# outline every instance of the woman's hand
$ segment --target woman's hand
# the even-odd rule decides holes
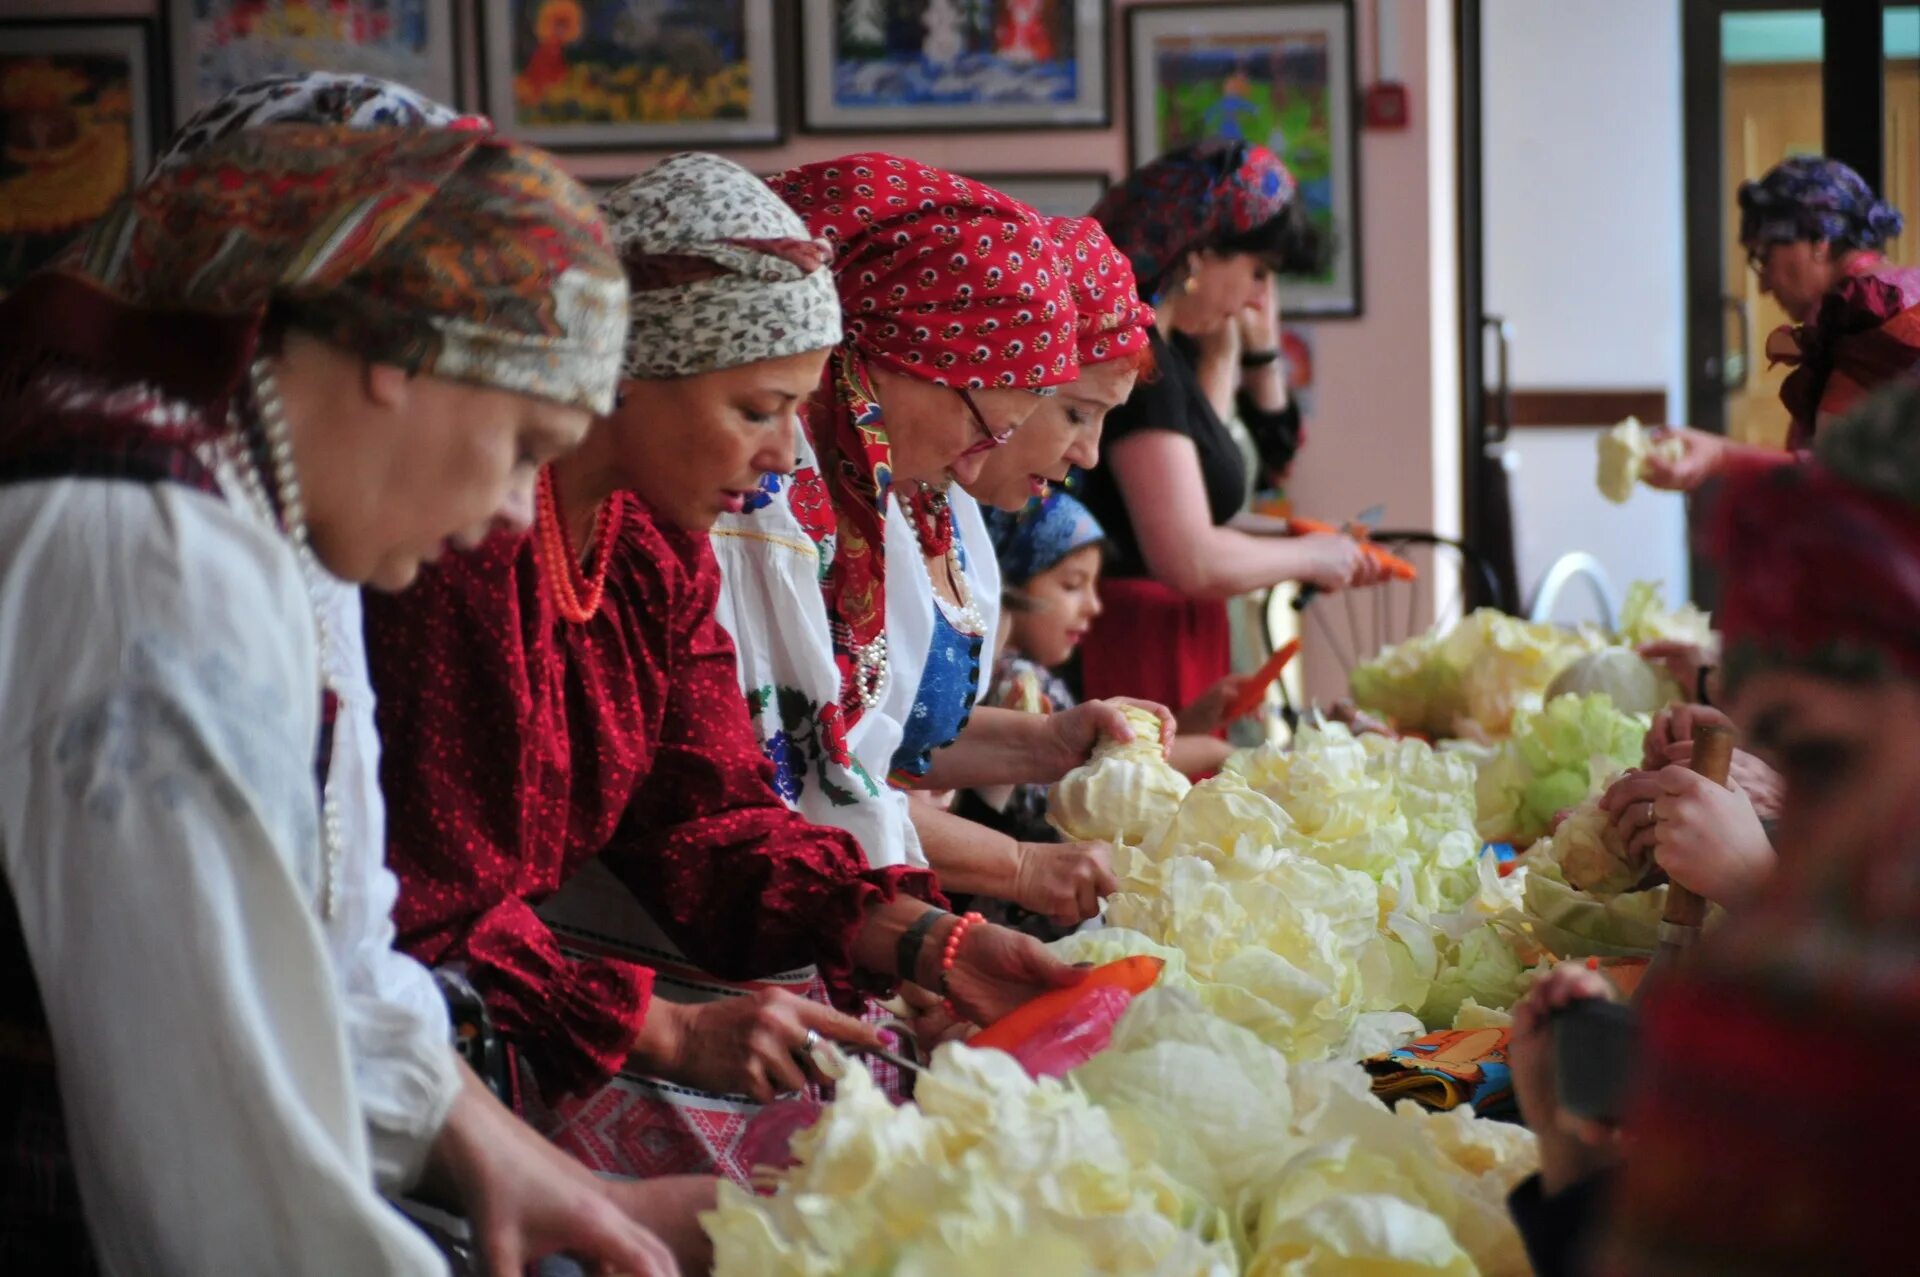
[[[1354,538],[1343,534],[1316,533],[1294,539],[1307,562],[1295,576],[1296,580],[1328,592],[1377,583],[1385,575]]]
[[[1686,427],[1660,427],[1653,432],[1651,449],[1642,463],[1641,479],[1650,486],[1671,491],[1691,492],[1707,481],[1722,466],[1729,442],[1722,436]],[[1684,449],[1677,459],[1669,460],[1660,454],[1658,445],[1672,439],[1681,440]]]
[[[1671,765],[1658,770],[1635,773],[1612,786],[1600,801],[1634,857],[1650,855],[1671,880],[1707,900],[1725,905],[1737,903],[1758,888],[1772,871],[1776,855],[1750,800],[1741,791],[1717,785],[1685,766]]]
[[[1785,789],[1783,777],[1762,759],[1743,750],[1736,749],[1732,756],[1728,779],[1735,789],[1745,794],[1755,813],[1761,821],[1777,820],[1781,813]],[[1657,762],[1654,768],[1667,765],[1689,766],[1692,753],[1691,739],[1669,743],[1666,758]]]
[[[1133,741],[1135,733],[1120,708],[1124,705],[1146,710],[1156,715],[1161,723],[1161,751],[1164,758],[1178,729],[1172,712],[1158,703],[1130,698],[1111,698],[1087,702],[1047,716],[1045,723],[1053,738],[1056,770],[1050,768],[1048,774],[1030,778],[1030,783],[1051,783],[1088,760],[1096,744],[1104,737],[1125,743]]]
[[[804,1062],[809,1030],[821,1037],[856,1047],[877,1047],[883,1045],[874,1027],[821,1004],[782,990],[762,990],[702,1004],[678,1004],[656,998],[649,1006],[646,1021],[632,1054],[635,1065],[656,1076],[716,1093],[746,1095],[763,1104],[777,1095],[802,1090],[811,1078],[810,1065]]]
[[[1640,645],[1636,652],[1645,660],[1663,669],[1681,690],[1682,700],[1694,702],[1700,690],[1702,668],[1709,670],[1707,691],[1710,697],[1717,691],[1716,659],[1714,653],[1706,648],[1686,642],[1661,640]]]
[[[1176,720],[1178,733],[1184,735],[1209,735],[1222,725],[1228,707],[1238,698],[1250,675],[1227,675],[1216,682],[1178,714]]]
[[[1282,337],[1282,322],[1278,283],[1277,279],[1269,278],[1263,287],[1256,289],[1254,298],[1248,305],[1235,313],[1234,324],[1237,328],[1240,350],[1261,352],[1279,349]]]
[[[430,1153],[421,1188],[431,1199],[448,1201],[471,1218],[473,1238],[490,1277],[520,1277],[529,1263],[565,1251],[637,1277],[678,1277],[681,1270],[667,1246],[609,1190],[609,1185],[550,1143],[502,1106],[471,1071],[462,1063],[462,1089]],[[693,1218],[662,1210],[661,1216],[674,1215],[676,1228],[698,1227]]]
[[[600,1179],[605,1192],[628,1218],[650,1231],[669,1249],[687,1275],[709,1273],[713,1262],[713,1244],[699,1221],[700,1215],[714,1208],[719,1180],[710,1176],[678,1175],[635,1180]]]
[[[1035,938],[999,925],[985,924],[973,926],[963,938],[947,980],[948,998],[965,1017],[978,1025],[988,1025],[1037,996],[1057,988],[1073,986],[1084,979],[1084,972],[1059,960]]]
[[[1721,711],[1708,706],[1688,703],[1669,706],[1657,712],[1643,741],[1643,767],[1648,770],[1656,770],[1673,762],[1684,763],[1690,759],[1693,740],[1700,727],[1710,725],[1737,731],[1730,717]],[[1679,759],[1673,755],[1676,748],[1686,750],[1685,756]]]
[[[1589,999],[1611,1000],[1612,990],[1603,977],[1579,963],[1562,963],[1535,982],[1525,998],[1513,1008],[1513,1023],[1509,1041],[1509,1063],[1515,1096],[1526,1124],[1539,1139],[1542,1185],[1547,1194],[1558,1193],[1604,1168],[1611,1158],[1604,1150],[1611,1134],[1606,1126],[1577,1119],[1559,1108],[1550,1022],[1554,1011],[1578,1001]]]
[[[1100,902],[1119,888],[1111,868],[1111,848],[1103,841],[1058,843],[1019,843],[1011,903],[1044,915],[1060,926],[1074,926],[1098,914]]]

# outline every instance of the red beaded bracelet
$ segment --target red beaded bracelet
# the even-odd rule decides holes
[[[984,917],[976,911],[961,916],[946,940],[941,959],[939,981],[944,1010],[958,1019],[960,1014],[950,998],[949,977],[957,958],[959,947],[966,934],[974,927],[985,922]]]

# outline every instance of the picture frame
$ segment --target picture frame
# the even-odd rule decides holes
[[[774,146],[786,139],[775,0],[655,0],[641,7],[628,0],[488,0],[480,30],[484,109],[507,134],[552,149],[585,149]]]
[[[1129,141],[1133,163],[1141,165],[1170,148],[1206,137],[1237,136],[1272,148],[1293,172],[1311,219],[1331,244],[1326,268],[1312,277],[1282,276],[1282,301],[1288,315],[1319,318],[1354,318],[1362,313],[1357,99],[1352,0],[1291,0],[1271,3],[1145,4],[1128,9]]]
[[[1064,217],[1083,217],[1089,214],[1112,183],[1110,175],[1103,171],[1075,171],[1071,172],[981,173],[967,175],[1025,203],[1044,215]]]
[[[439,102],[457,106],[459,98],[457,13],[454,0],[331,0],[325,5],[298,3],[299,14],[289,14],[287,0],[217,0],[165,0],[171,54],[173,122],[176,127],[227,91],[267,76],[320,70],[373,75],[402,83]]]
[[[164,116],[154,60],[157,31],[152,19],[11,19],[0,23],[0,134],[7,142],[0,154],[0,296],[53,257],[147,172],[155,152],[157,123]]]
[[[818,133],[1005,131],[1107,127],[1111,121],[1109,76],[1110,18],[1107,0],[800,0],[802,23],[800,46],[803,128]]]

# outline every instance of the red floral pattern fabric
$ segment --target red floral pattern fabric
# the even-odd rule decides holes
[[[881,639],[885,621],[885,516],[890,478],[890,441],[865,369],[871,364],[944,386],[1042,389],[1070,382],[1077,374],[1076,309],[1044,220],[1027,206],[977,182],[880,152],[798,167],[770,179],[773,187],[832,248],[847,340],[802,418],[820,459],[820,471],[796,473],[791,496],[795,509],[832,507],[832,537],[823,535],[824,521],[800,519],[824,552],[823,588],[841,682],[839,705],[842,731],[859,722],[885,668]]]
[[[504,539],[437,565],[404,595],[367,597],[368,655],[379,702],[391,865],[403,883],[395,918],[402,945],[430,965],[460,961],[550,1099],[603,1086],[624,1063],[653,993],[653,971],[634,963],[565,953],[535,909],[588,862],[598,857],[688,958],[728,979],[760,976],[816,963],[842,1005],[859,1010],[858,989],[889,987],[857,981],[848,955],[852,937],[871,906],[902,893],[938,901],[931,874],[908,869],[873,870],[850,835],[810,825],[779,800],[737,682],[732,644],[714,617],[719,574],[705,537],[657,524],[635,497],[625,495],[600,612],[583,625],[560,621],[546,593],[531,539]]]
[[[1076,337],[1079,362],[1084,366],[1116,360],[1149,348],[1148,333],[1155,321],[1155,312],[1140,299],[1131,264],[1113,243],[1103,227],[1091,217],[1049,218],[1049,235],[1067,275],[1076,310]]]

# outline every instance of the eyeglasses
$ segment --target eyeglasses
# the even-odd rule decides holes
[[[1764,272],[1769,257],[1773,248],[1777,246],[1776,242],[1771,241],[1746,249],[1746,260],[1749,268],[1756,274]]]
[[[982,436],[981,440],[966,450],[962,455],[967,456],[977,455],[997,448],[1008,442],[1018,428],[1017,423],[996,434],[983,415],[966,387],[955,387],[956,392],[968,410]]]

